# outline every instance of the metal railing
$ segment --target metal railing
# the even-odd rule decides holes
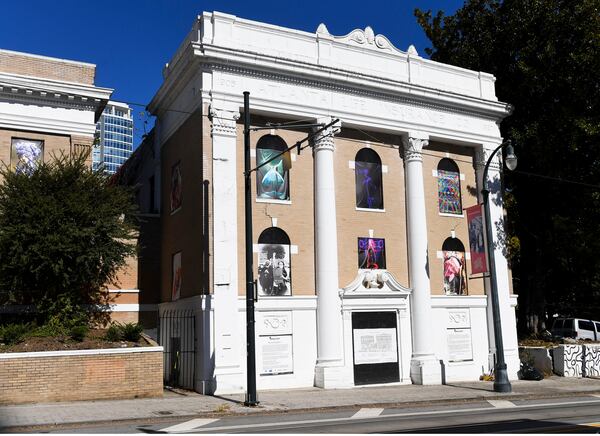
[[[164,348],[163,363],[163,379],[166,386],[188,389],[194,389],[196,344],[195,329],[195,317],[192,309],[175,309],[173,310],[166,310],[159,315],[158,332],[158,342]]]

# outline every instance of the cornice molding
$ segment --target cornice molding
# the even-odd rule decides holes
[[[334,80],[329,81],[314,79],[308,79],[304,76],[288,73],[284,73],[273,71],[267,71],[240,65],[234,66],[229,63],[220,63],[215,59],[207,60],[202,65],[209,70],[214,70],[236,74],[242,76],[259,78],[284,83],[304,86],[331,91],[337,91],[356,96],[373,98],[384,101],[403,104],[411,106],[442,111],[497,121],[499,117],[490,113],[485,113],[480,110],[469,110],[459,103],[450,104],[442,101],[436,101],[423,97],[415,97],[407,95],[399,95],[390,91],[386,92],[379,90],[374,85],[371,89],[358,84],[354,86],[338,83]],[[405,88],[418,87],[417,85],[397,83]],[[432,90],[439,95],[442,91]]]

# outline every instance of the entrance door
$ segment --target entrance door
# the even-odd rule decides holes
[[[360,385],[399,382],[399,376],[397,322],[396,312],[352,312],[354,372],[354,385]]]

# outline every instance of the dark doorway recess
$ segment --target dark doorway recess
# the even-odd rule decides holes
[[[396,312],[353,312],[352,317],[353,341],[354,369],[354,385],[361,385],[399,382],[399,373],[398,350],[395,346],[395,357],[390,358],[389,351],[383,358],[384,362],[362,363],[357,363],[357,351],[361,345],[356,343],[356,332],[362,330],[375,329],[374,333],[377,337],[377,329],[381,329],[381,336],[389,337],[391,333],[389,329],[394,329],[390,339],[397,343],[397,319]],[[388,360],[396,360],[391,362]]]

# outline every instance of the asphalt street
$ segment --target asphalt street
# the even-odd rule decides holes
[[[34,432],[65,433],[139,433],[158,434],[216,433],[431,433],[598,433],[600,429],[600,397],[591,395],[539,400],[490,400],[448,405],[427,406],[408,408],[384,408],[368,407],[352,410],[294,413],[274,413],[230,416],[219,418],[198,418],[183,420],[162,420],[158,422],[138,422],[63,427],[59,428],[35,429]]]

